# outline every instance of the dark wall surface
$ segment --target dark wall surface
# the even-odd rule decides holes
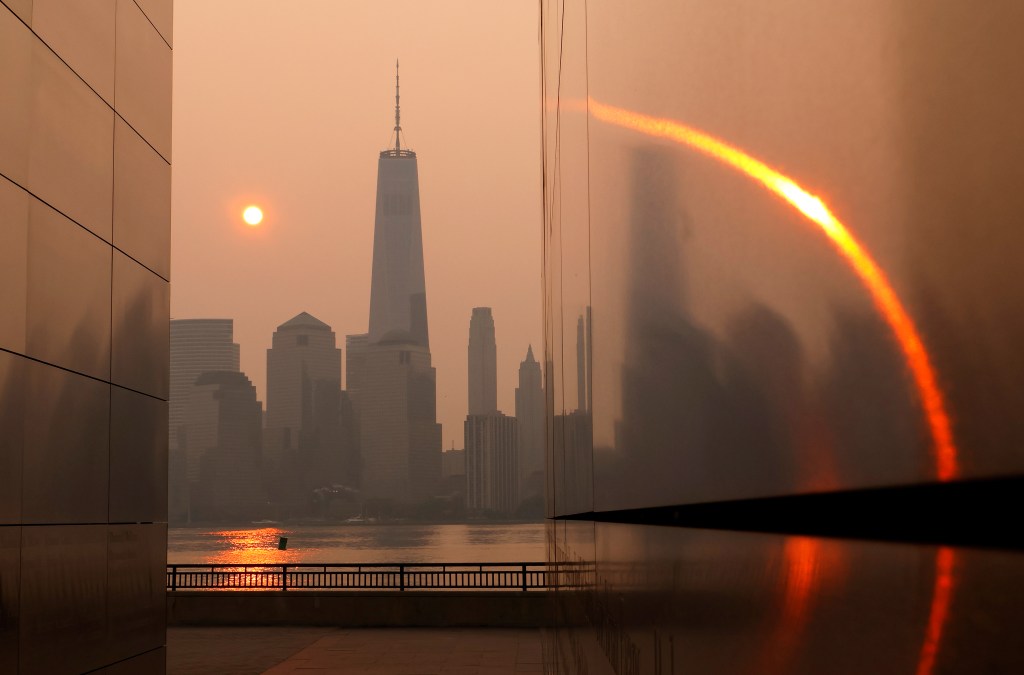
[[[0,0],[0,673],[76,673],[107,668],[130,672],[164,672],[165,602],[170,200],[171,0]]]
[[[1021,539],[1005,519],[1024,495],[1024,287],[1015,273],[1024,250],[1021,124],[1024,8],[1012,3],[840,1],[607,2],[541,2],[542,35],[546,365],[549,423],[549,557],[592,592],[568,594],[547,657],[556,672],[670,673],[675,672],[997,672],[1022,668],[1024,655],[1008,633],[1021,619]]]

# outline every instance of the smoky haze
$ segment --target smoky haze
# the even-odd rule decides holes
[[[417,152],[431,349],[437,371],[438,413],[445,447],[462,447],[462,422],[466,413],[466,350],[472,307],[492,306],[496,323],[499,408],[512,415],[516,371],[529,343],[541,349],[540,267],[539,76],[536,6],[532,3],[482,3],[450,1],[369,3],[322,1],[179,0],[175,4],[174,45],[172,256],[172,318],[222,317],[235,319],[235,341],[241,344],[241,366],[265,402],[266,354],[275,327],[304,310],[331,325],[344,349],[344,334],[367,332],[378,153],[389,144],[394,123],[394,64],[400,58],[403,142]],[[250,229],[241,220],[242,208],[251,203],[264,208],[264,224]]]

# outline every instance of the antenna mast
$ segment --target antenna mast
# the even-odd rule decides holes
[[[395,125],[394,129],[395,133],[395,148],[396,154],[400,153],[401,148],[400,143],[400,134],[401,130],[400,121],[400,106],[399,83],[399,62],[396,58],[396,90],[395,121]]]

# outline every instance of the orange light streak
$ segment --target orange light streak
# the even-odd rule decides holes
[[[954,585],[955,552],[949,547],[940,547],[936,554],[936,571],[928,622],[925,636],[917,666],[916,675],[932,675],[944,628],[948,617]]]
[[[957,452],[948,415],[936,374],[922,340],[914,324],[883,271],[843,223],[834,216],[821,199],[804,189],[792,179],[743,151],[699,130],[670,119],[653,117],[601,103],[588,97],[588,112],[596,120],[658,138],[666,139],[696,150],[728,166],[753,179],[800,211],[805,217],[820,227],[829,240],[848,263],[870,293],[873,302],[895,335],[910,370],[923,407],[932,440],[937,476],[940,481],[953,480],[959,473]]]

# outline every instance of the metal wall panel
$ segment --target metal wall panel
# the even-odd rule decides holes
[[[0,672],[71,673],[94,671],[162,673],[166,670],[164,584],[166,547],[166,475],[169,283],[113,247],[115,204],[117,245],[164,275],[168,274],[170,171],[166,161],[113,111],[116,93],[129,121],[170,147],[170,50],[133,0],[0,0],[0,381]],[[171,1],[148,5],[160,23],[170,26]],[[111,378],[146,394],[110,385]],[[113,169],[116,160],[119,172],[115,191]]]
[[[168,406],[167,402],[114,386],[111,390],[110,482],[109,505],[109,523],[167,522],[167,496]]]
[[[166,617],[166,524],[144,525],[110,525],[107,531],[107,594],[108,622],[107,629],[109,649],[104,662],[113,663],[164,645]]]
[[[0,12],[0,75],[4,99],[0,112],[0,172],[74,220],[106,239],[110,240],[111,214],[113,112],[71,69],[32,35],[31,31],[9,11]]]
[[[21,527],[5,525],[0,527],[0,672],[7,673],[17,672],[19,653],[19,643],[20,601]]]
[[[7,6],[23,21],[30,26],[32,25],[32,14],[33,0],[2,0],[2,4]]]
[[[167,655],[165,646],[100,669],[95,671],[96,675],[136,675],[142,673],[149,675],[161,675],[166,672]]]
[[[111,380],[115,383],[166,400],[168,396],[169,376],[169,283],[116,250],[114,254],[112,306],[113,319]]]
[[[136,2],[156,28],[167,43],[173,47],[173,0],[136,0]]]
[[[0,8],[0,104],[0,173],[24,186],[27,180],[30,139],[28,131],[31,118],[33,89],[31,78],[33,60],[37,49],[33,43],[33,35],[11,10]]]
[[[36,362],[27,362],[27,372],[25,430],[22,482],[22,522],[28,524],[57,523],[106,523],[108,494],[109,384]]]
[[[118,116],[115,123],[114,152],[113,244],[167,280],[170,275],[170,224],[171,198],[170,165],[130,127]]]
[[[1024,230],[1015,225],[1024,206],[1017,156],[1024,152],[1021,124],[1024,5],[874,0],[687,2],[647,0],[633,3],[543,2],[542,23],[546,371],[549,415],[549,514],[644,522],[657,518],[647,507],[674,507],[677,519],[692,505],[724,501],[737,528],[755,507],[736,500],[835,492],[872,500],[864,488],[891,487],[905,495],[914,486],[992,478],[1016,481],[1024,472],[1024,350],[1024,285],[1017,280]],[[549,559],[565,564],[556,598],[560,623],[544,648],[548,672],[633,673],[891,673],[1017,672],[1024,658],[1009,629],[1021,622],[1022,557],[1018,552],[572,521],[548,525]],[[919,525],[934,536],[948,525],[940,521]]]
[[[169,162],[171,157],[171,49],[135,2],[120,1],[117,5],[116,54],[116,111]]]
[[[0,408],[0,525],[21,523],[22,507],[22,469],[25,438],[26,413],[27,407],[25,394],[27,382],[28,361],[22,357],[6,352],[0,351],[0,400],[3,404]]]
[[[114,54],[115,0],[34,0],[31,23],[33,30],[65,63],[109,104],[113,106],[114,86]]]
[[[1024,144],[1014,113],[1024,106],[1024,81],[1012,75],[1024,48],[1009,27],[1024,24],[1024,7],[875,2],[690,3],[654,0],[627,7],[604,2],[560,7],[556,68],[547,74],[546,106],[555,106],[560,157],[548,160],[548,225],[548,249],[557,273],[547,278],[548,293],[560,296],[549,322],[561,325],[560,341],[552,347],[555,381],[571,393],[578,378],[569,330],[584,294],[568,291],[569,279],[589,277],[593,310],[593,408],[595,509],[607,510],[1005,475],[1024,470],[1024,432],[1022,372],[1024,285],[1013,282],[1024,231],[1009,224],[1024,207],[1014,155]],[[827,202],[826,212],[846,225],[842,235],[821,225],[771,189],[781,181],[773,166]],[[573,128],[588,128],[587,169],[577,167]],[[586,56],[586,88],[575,85],[578,61]],[[588,213],[590,240],[574,232]],[[578,207],[565,193],[589,195]],[[931,26],[948,28],[938,40]],[[953,44],[972,44],[963,55]],[[589,264],[579,248],[588,242]]]
[[[1017,672],[1024,668],[1024,653],[1005,643],[1006,627],[1018,625],[1024,615],[1021,593],[1024,572],[1017,553],[705,530],[597,523],[597,554],[588,589],[560,591],[562,604],[576,608],[577,625],[562,623],[551,646],[572,659],[572,653],[581,654],[592,672],[641,673],[892,673]]]
[[[20,671],[23,675],[85,672],[103,665],[106,650],[107,525],[57,526],[23,527],[22,544],[20,642]]]
[[[0,324],[0,347],[13,351],[24,352],[25,348],[28,255],[29,195],[11,182],[0,176],[0,316],[4,317]]]
[[[31,199],[29,209],[27,308],[26,347],[29,356],[102,379],[108,379],[110,372],[110,338],[111,250],[108,244],[37,200]]]

